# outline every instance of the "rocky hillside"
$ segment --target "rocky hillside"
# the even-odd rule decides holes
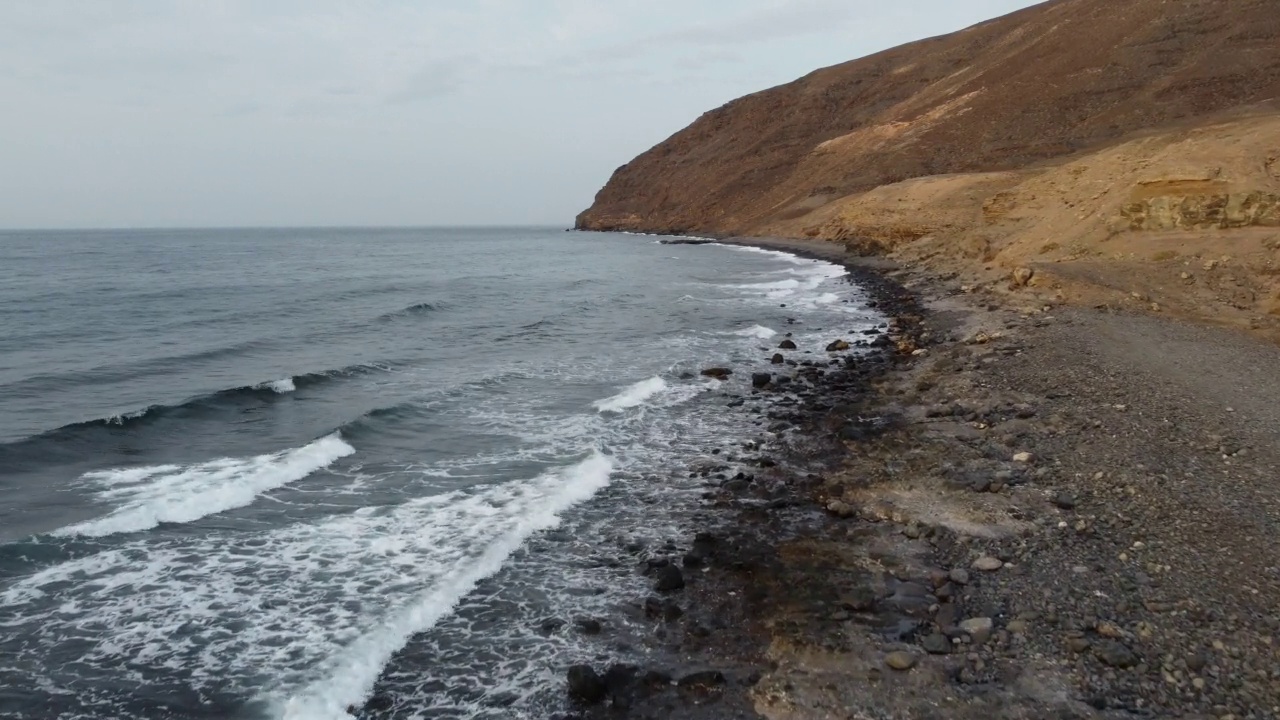
[[[713,111],[618,170],[576,224],[583,229],[671,230],[750,235],[768,221],[799,216],[845,195],[910,178],[939,174],[1014,169],[1098,146],[1141,130],[1182,123],[1280,96],[1280,7],[1272,0],[1055,0],[946,36],[924,40],[813,73],[795,82],[741,98]]]

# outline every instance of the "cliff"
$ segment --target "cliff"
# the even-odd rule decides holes
[[[815,237],[971,275],[975,284],[1007,278],[1014,267],[1040,275],[1036,283],[1067,299],[1097,300],[1099,289],[1160,307],[1160,289],[1173,271],[1168,308],[1198,289],[1205,297],[1184,304],[1189,315],[1267,325],[1280,313],[1276,243],[1280,230],[1280,5],[1274,0],[1055,0],[942,37],[928,39],[813,73],[797,81],[736,100],[711,112],[618,170],[576,222],[579,229]],[[1210,292],[1196,275],[1239,269]]]

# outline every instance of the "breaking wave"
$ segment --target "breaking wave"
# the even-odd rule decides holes
[[[100,501],[117,505],[116,509],[104,517],[76,524],[54,531],[55,536],[77,536],[96,537],[147,530],[163,523],[186,523],[206,516],[249,505],[261,494],[301,479],[343,457],[353,454],[356,450],[335,433],[300,448],[248,458],[225,458],[187,466],[163,465],[92,472],[80,477],[81,483],[96,488],[95,493]]]
[[[618,412],[641,404],[651,397],[667,389],[667,384],[661,377],[654,377],[636,383],[628,387],[618,394],[595,402],[594,406],[601,412]]]

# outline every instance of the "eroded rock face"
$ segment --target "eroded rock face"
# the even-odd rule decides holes
[[[1261,191],[1181,196],[1177,195],[1163,195],[1128,204],[1122,208],[1121,215],[1127,221],[1129,230],[1226,229],[1255,226],[1268,227],[1280,227],[1280,195]]]

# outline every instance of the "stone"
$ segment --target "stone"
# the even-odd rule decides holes
[[[732,370],[727,368],[719,367],[713,367],[702,370],[701,374],[706,377],[710,377],[714,379],[723,381],[732,375]]]
[[[575,624],[580,631],[587,635],[596,635],[601,633],[603,629],[602,623],[598,620],[593,618],[580,618],[575,621]]]
[[[655,589],[659,592],[673,592],[681,589],[685,587],[685,583],[682,571],[677,567],[673,565],[668,565],[658,569],[655,574]]]
[[[826,508],[830,513],[842,518],[849,518],[855,516],[857,512],[856,508],[842,501],[836,500],[832,500],[827,504]]]
[[[1029,625],[1026,620],[1016,619],[1009,622],[1006,628],[1012,633],[1018,635],[1024,634],[1029,630]]]
[[[912,669],[917,663],[917,659],[915,655],[906,651],[894,651],[885,656],[885,664],[890,668],[897,671],[906,671]]]
[[[725,676],[720,671],[703,671],[689,674],[679,679],[678,685],[681,690],[706,692],[724,686],[727,682]]]
[[[673,621],[681,617],[684,613],[683,609],[674,601],[660,598],[656,596],[649,596],[644,602],[643,606],[646,616],[653,618],[661,618],[667,621]]]
[[[763,388],[769,385],[772,381],[772,375],[769,373],[753,373],[752,378],[752,384],[754,388]]]
[[[928,654],[939,655],[949,654],[952,648],[951,641],[944,635],[939,633],[935,633],[925,637],[921,642],[921,646]]]
[[[1026,464],[1033,462],[1034,456],[1028,452],[1019,452],[1014,454],[1012,458],[1014,462]]]
[[[961,630],[971,636],[975,643],[980,644],[986,641],[990,636],[993,629],[993,622],[991,618],[983,617],[966,619],[957,625]]]
[[[849,342],[842,340],[835,340],[826,347],[826,352],[836,352],[848,350],[851,347]]]
[[[1076,498],[1067,492],[1058,492],[1052,499],[1052,503],[1058,508],[1066,510],[1073,510],[1076,506]]]
[[[1106,640],[1093,645],[1093,653],[1100,661],[1109,666],[1122,669],[1135,667],[1141,662],[1141,658],[1123,643],[1115,640]]]
[[[780,353],[775,353],[771,359],[771,363],[775,365],[779,365],[784,364],[785,360],[785,356]]]
[[[950,581],[958,585],[967,585],[970,581],[970,575],[967,570],[960,568],[952,568],[948,574]]]
[[[1033,269],[1025,267],[1019,267],[1013,271],[1012,277],[1015,285],[1019,287],[1027,286],[1033,278],[1035,273]]]
[[[1001,569],[1004,563],[997,558],[989,556],[981,556],[973,562],[972,567],[977,570],[987,572],[992,572]]]
[[[1091,646],[1091,642],[1084,638],[1068,638],[1067,645],[1069,650],[1074,653],[1083,653],[1089,650]]]
[[[587,665],[573,665],[567,672],[568,691],[571,697],[589,704],[599,703],[604,700],[607,690],[604,682],[594,669]]]
[[[786,350],[794,350],[798,348],[795,342],[789,339],[784,339],[778,346],[779,349]]]

